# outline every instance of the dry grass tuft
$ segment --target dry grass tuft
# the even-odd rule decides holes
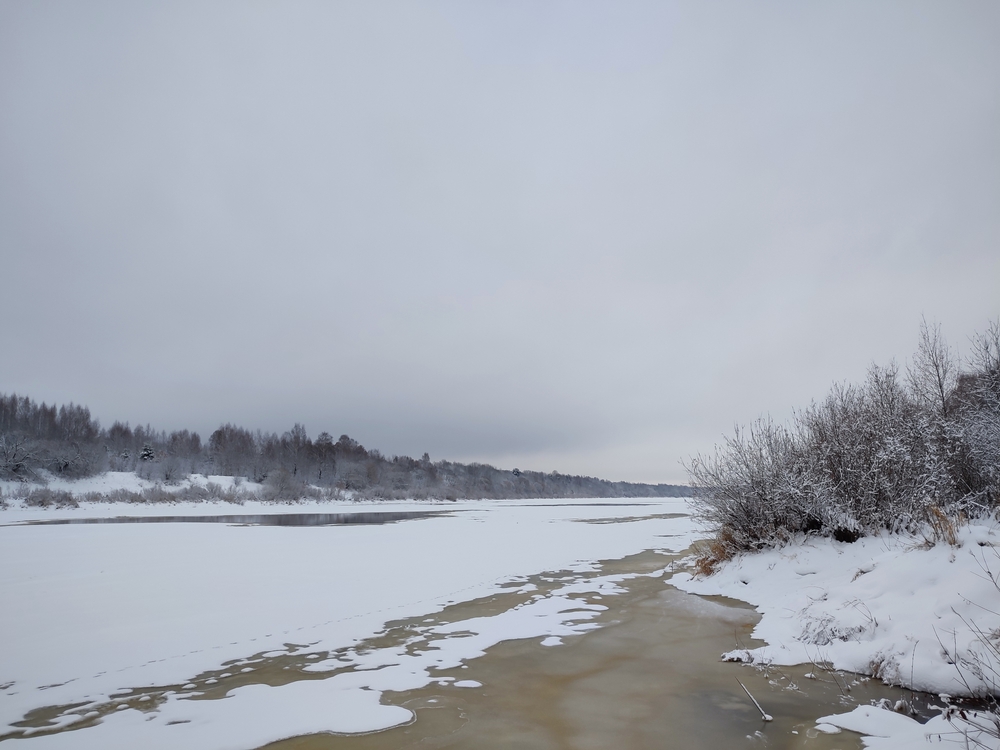
[[[928,510],[927,516],[932,533],[931,541],[936,542],[943,541],[954,547],[958,547],[959,543],[957,535],[958,526],[962,523],[963,519],[961,515],[957,518],[949,517],[939,506],[931,506]]]
[[[737,549],[733,533],[728,527],[724,527],[717,533],[715,538],[697,545],[699,554],[694,564],[696,575],[707,576],[712,575],[720,564],[733,558]]]

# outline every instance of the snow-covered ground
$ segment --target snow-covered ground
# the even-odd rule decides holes
[[[979,521],[957,529],[955,546],[941,541],[933,545],[922,537],[889,536],[864,538],[850,545],[829,539],[801,538],[781,548],[737,557],[708,577],[694,577],[689,573],[677,573],[670,582],[682,590],[703,595],[725,595],[755,604],[762,617],[753,635],[769,644],[757,649],[732,651],[725,657],[750,663],[784,665],[813,663],[879,677],[891,683],[931,693],[959,696],[997,687],[1000,671],[995,651],[1000,627],[1000,593],[995,582],[1000,570],[1000,534],[994,521]],[[876,735],[867,742],[872,748],[913,748],[927,733],[964,743],[955,726],[967,726],[959,716],[952,726],[941,718],[926,727],[907,717],[884,710],[865,707],[843,716],[823,719],[828,724]],[[989,747],[998,747],[995,739],[979,737]]]
[[[211,483],[223,489],[230,489],[237,486],[253,492],[259,492],[264,485],[229,476],[192,474],[175,483],[167,485],[144,479],[133,472],[108,472],[80,479],[65,479],[46,472],[41,472],[45,480],[44,487],[53,492],[67,492],[81,498],[92,493],[108,493],[117,490],[125,490],[138,493],[155,488],[159,488],[171,493],[179,493],[192,486],[204,487]],[[25,485],[9,480],[0,480],[0,491],[9,497],[13,495],[20,489],[34,489],[35,485]],[[157,512],[154,504],[151,512]],[[122,503],[116,503],[116,507],[121,507]]]
[[[591,626],[622,578],[603,574],[593,563],[649,550],[681,552],[702,534],[687,515],[690,506],[681,498],[610,501],[329,502],[288,505],[211,502],[150,505],[90,502],[73,509],[6,508],[0,514],[0,736],[34,708],[68,706],[50,717],[53,726],[84,725],[78,730],[8,739],[11,748],[250,748],[284,737],[321,731],[368,732],[412,720],[408,709],[380,704],[381,691],[411,689],[441,680],[436,670],[460,665],[501,640],[539,636],[548,646]],[[958,530],[958,546],[900,537],[867,538],[853,544],[804,537],[780,549],[738,557],[707,579],[676,573],[669,582],[691,593],[725,595],[755,604],[763,616],[754,634],[768,646],[730,653],[729,658],[772,664],[806,663],[871,674],[930,693],[965,694],[996,674],[983,640],[1000,632],[1000,594],[991,577],[1000,570],[994,524],[978,521]],[[31,525],[32,520],[118,516],[400,511],[436,511],[438,515],[383,525],[292,527],[217,524]],[[859,730],[870,747],[893,750],[966,739],[961,735],[983,717],[934,719],[926,725],[884,708],[864,706],[818,720],[820,731]],[[225,700],[193,700],[232,673],[249,673],[285,653],[313,659],[306,671],[331,674],[327,679],[295,681],[285,685],[243,684],[228,691]],[[518,600],[500,612],[452,621],[432,616],[448,605],[501,594]],[[50,486],[80,495],[125,487],[139,492],[148,484],[127,473]],[[421,617],[405,642],[367,647],[388,621]],[[545,571],[566,571],[543,592],[527,579]],[[142,710],[143,688],[150,688],[155,710]],[[995,738],[977,735],[983,746],[998,748]],[[226,483],[232,479],[200,477],[188,481]],[[101,712],[101,723],[87,727],[94,710]],[[461,679],[450,683],[456,690],[473,684]]]

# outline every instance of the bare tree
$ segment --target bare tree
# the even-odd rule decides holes
[[[305,427],[299,423],[295,423],[292,429],[282,435],[282,449],[290,465],[292,477],[297,477],[298,475],[300,464],[307,454],[310,443]]]
[[[922,318],[918,349],[908,370],[908,378],[912,391],[917,398],[940,413],[943,418],[947,418],[949,413],[948,397],[957,384],[957,362],[955,356],[942,337],[939,323],[929,326],[926,320]]]
[[[38,462],[32,441],[18,434],[0,435],[0,477],[23,481],[37,477],[34,469]]]

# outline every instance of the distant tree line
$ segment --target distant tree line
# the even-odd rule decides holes
[[[322,432],[313,440],[299,423],[283,434],[243,428],[229,423],[222,425],[203,443],[198,433],[184,430],[167,433],[150,427],[117,422],[104,430],[86,407],[71,404],[63,406],[40,404],[25,396],[0,394],[0,478],[28,482],[43,479],[47,474],[75,479],[107,471],[134,471],[144,478],[171,484],[191,474],[234,476],[265,484],[271,499],[298,499],[312,486],[350,492],[353,496],[369,498],[444,498],[631,497],[679,496],[691,493],[688,486],[615,482],[590,477],[517,470],[505,471],[483,463],[432,462],[426,452],[419,460],[404,456],[387,457],[376,449],[369,450],[345,434],[335,440],[329,432]]]
[[[736,552],[772,546],[799,532],[816,533],[847,541],[882,530],[915,532],[930,529],[933,537],[954,538],[954,524],[964,516],[994,512],[1000,505],[1000,322],[973,338],[971,357],[961,363],[941,337],[939,328],[922,324],[918,351],[902,376],[896,365],[872,366],[863,385],[836,385],[825,399],[796,414],[790,427],[762,419],[731,437],[710,456],[699,456],[688,466],[701,517],[716,534],[705,562],[708,568]]]

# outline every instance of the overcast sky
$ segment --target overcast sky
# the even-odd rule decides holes
[[[1000,314],[1000,2],[676,3],[658,2],[0,2],[0,11],[0,391],[87,404],[106,426],[117,419],[209,433],[224,421],[280,432],[301,421],[310,432],[344,433],[385,452],[641,481],[687,481],[681,460],[710,449],[735,426],[767,412],[782,420],[839,381],[861,379],[870,362],[903,361],[915,348],[921,316],[937,321],[958,349]]]

